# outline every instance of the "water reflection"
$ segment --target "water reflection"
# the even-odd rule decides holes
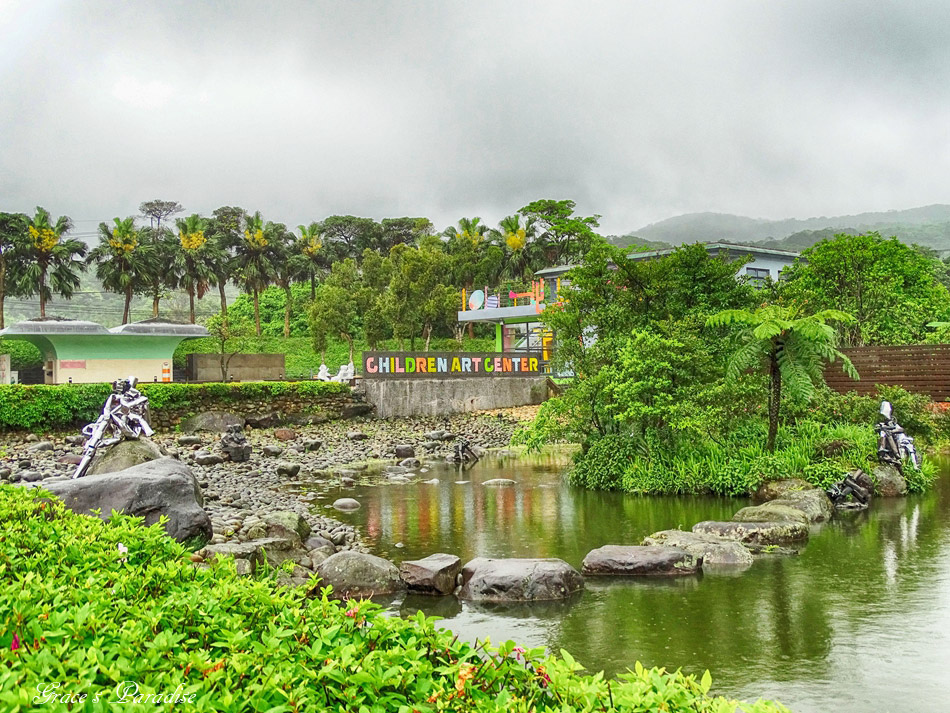
[[[471,606],[450,598],[410,597],[398,606],[406,615],[419,609],[445,617],[443,625],[470,639],[516,640],[525,645],[569,650],[590,669],[616,673],[640,662],[699,673],[711,669],[718,692],[751,700],[761,696],[780,699],[799,713],[826,711],[950,711],[950,478],[944,477],[928,496],[875,502],[869,512],[845,514],[815,531],[799,557],[763,557],[739,576],[705,575],[665,580],[588,579],[585,592],[571,602],[539,607]],[[432,468],[423,478],[439,478],[439,484],[378,485],[321,493],[324,504],[344,494],[361,500],[363,509],[345,517],[360,525],[376,551],[397,561],[442,551],[458,554],[464,561],[476,556],[557,556],[578,567],[587,551],[605,544],[632,544],[656,530],[688,526],[704,519],[728,519],[744,502],[710,498],[648,498],[576,490],[561,482],[566,459],[562,456],[530,461],[507,460],[480,464],[460,477],[453,469]],[[516,480],[514,487],[490,488],[479,483],[500,476]]]

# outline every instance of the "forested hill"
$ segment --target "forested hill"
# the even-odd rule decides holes
[[[712,213],[694,213],[679,216],[645,226],[628,234],[613,239],[619,246],[648,241],[678,245],[692,242],[721,240],[739,243],[762,243],[769,247],[800,250],[836,233],[843,232],[851,233],[877,231],[886,236],[894,235],[906,243],[915,243],[939,250],[950,251],[950,204],[937,204],[917,208],[831,217],[816,217],[804,219],[766,220],[730,214]]]

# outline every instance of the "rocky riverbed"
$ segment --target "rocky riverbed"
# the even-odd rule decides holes
[[[214,533],[211,544],[242,543],[269,536],[275,514],[296,513],[327,550],[363,550],[359,533],[352,527],[315,511],[302,481],[320,480],[343,486],[356,484],[370,463],[388,463],[390,478],[410,477],[425,461],[446,460],[462,438],[476,450],[506,447],[517,424],[533,415],[530,409],[509,409],[500,411],[456,415],[451,417],[378,420],[366,418],[290,427],[262,428],[245,427],[243,432],[252,448],[248,461],[232,462],[221,447],[221,433],[229,419],[217,417],[198,419],[197,429],[186,425],[181,432],[158,433],[151,439],[164,453],[190,466],[199,484]],[[68,479],[82,454],[82,438],[76,433],[52,433],[41,435],[7,435],[0,441],[5,455],[0,460],[0,479],[12,482]]]

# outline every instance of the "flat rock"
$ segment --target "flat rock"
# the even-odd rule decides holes
[[[333,508],[341,511],[353,511],[358,509],[362,506],[358,501],[352,498],[338,498],[332,505]]]
[[[146,437],[133,440],[123,440],[113,445],[97,449],[86,472],[87,476],[121,471],[140,464],[160,459],[163,455],[158,445]]]
[[[501,487],[512,486],[516,484],[516,481],[509,479],[499,478],[495,478],[497,479],[492,479],[482,482],[482,486],[495,487]]]
[[[678,530],[664,530],[652,534],[643,540],[642,545],[654,545],[669,546],[688,552],[694,556],[702,558],[704,570],[715,567],[745,567],[751,565],[754,560],[749,550],[739,542],[732,540],[727,540],[710,535]]]
[[[272,457],[276,457],[282,454],[284,450],[282,446],[271,444],[263,446],[262,451],[266,456]]]
[[[565,599],[583,588],[583,579],[579,572],[561,559],[504,559],[474,558],[462,568],[462,585],[457,597],[464,600],[483,602],[508,602],[547,601]]]
[[[108,520],[113,510],[131,515],[142,516],[146,525],[156,524],[163,515],[168,518],[164,526],[168,535],[179,541],[198,547],[212,537],[211,519],[202,507],[203,503],[199,486],[189,467],[174,459],[162,458],[118,472],[85,476],[81,478],[43,484],[44,488],[64,501],[68,508],[76,513],[89,514],[98,509],[100,519]]]
[[[305,542],[311,535],[311,527],[303,517],[296,512],[288,511],[278,511],[268,513],[263,516],[263,523],[267,537],[287,538],[292,539],[296,538],[298,542]]]
[[[760,503],[775,503],[796,508],[804,513],[809,523],[822,522],[830,519],[834,511],[833,505],[824,491],[801,479],[794,478],[771,481],[763,484],[755,493],[754,501]]]
[[[884,497],[897,497],[906,495],[907,491],[907,486],[906,481],[895,466],[888,464],[878,464],[871,472],[871,477],[875,485],[875,494]]]
[[[399,459],[411,458],[416,455],[413,446],[408,444],[400,444],[395,446],[394,451],[395,457]]]
[[[419,560],[411,560],[402,562],[399,569],[400,575],[410,591],[434,595],[447,595],[453,593],[457,581],[457,577],[461,570],[461,561],[459,557],[450,554],[438,553]]]
[[[400,461],[399,466],[409,469],[413,469],[421,467],[421,462],[417,458],[413,457],[409,457]]]
[[[207,411],[188,418],[180,424],[180,430],[187,435],[203,431],[217,433],[224,433],[229,425],[238,425],[243,429],[245,425],[245,419],[237,414],[221,411]]]
[[[205,466],[216,465],[224,462],[224,458],[220,455],[204,451],[194,454],[194,462],[198,465]]]
[[[182,446],[186,446],[199,445],[202,443],[202,439],[200,436],[192,435],[184,435],[177,438],[177,443]]]
[[[582,572],[586,575],[659,576],[678,576],[694,574],[701,570],[703,559],[684,550],[673,547],[660,545],[636,546],[606,545],[588,553],[583,562]]]
[[[766,547],[772,545],[782,545],[800,543],[807,541],[809,533],[809,526],[800,522],[727,522],[706,521],[693,525],[692,532],[711,535],[724,539],[734,540],[750,546]]]
[[[800,493],[812,490],[818,490],[814,485],[800,478],[788,478],[765,482],[759,486],[753,497],[754,501],[759,503],[777,499],[783,499],[788,497],[793,494]]]
[[[31,444],[27,449],[28,452],[32,452],[51,451],[54,449],[54,444],[50,441],[42,441]]]
[[[791,505],[791,501],[773,500],[760,505],[744,507],[735,513],[733,520],[739,522],[798,522],[806,524],[810,521],[803,511]]]
[[[351,441],[363,441],[368,439],[370,437],[368,435],[362,432],[358,431],[351,431],[346,434],[347,439]]]
[[[406,586],[400,577],[397,567],[387,560],[373,555],[351,551],[343,551],[330,556],[317,567],[316,572],[320,579],[319,587],[332,586],[332,592],[330,596],[336,599],[367,598],[374,596],[391,594],[405,590]]]

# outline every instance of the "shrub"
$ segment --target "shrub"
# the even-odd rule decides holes
[[[323,594],[310,600],[298,589],[280,587],[266,574],[258,578],[240,578],[229,560],[199,570],[191,564],[184,549],[164,535],[161,525],[140,527],[141,519],[115,515],[109,522],[68,512],[58,500],[44,500],[38,492],[4,485],[0,490],[0,518],[5,524],[0,544],[0,706],[9,711],[33,709],[38,692],[87,695],[85,702],[45,701],[44,710],[129,711],[173,710],[174,705],[133,696],[182,695],[189,711],[351,711],[382,712],[487,711],[504,712],[606,710],[606,701],[617,711],[667,711],[671,713],[780,713],[788,709],[765,701],[750,705],[708,696],[711,681],[708,672],[701,679],[639,666],[616,682],[580,674],[581,666],[564,650],[559,657],[545,656],[542,649],[526,651],[507,641],[496,648],[462,642],[421,613],[409,620],[390,616],[369,601],[336,603]]]
[[[72,384],[68,385],[14,385],[0,386],[0,429],[22,430],[64,428],[84,424],[99,418],[103,404],[111,389],[110,384]],[[205,397],[213,397],[236,404],[248,400],[265,400],[270,397],[291,393],[314,399],[329,395],[349,392],[349,385],[316,381],[301,382],[256,382],[188,384],[178,383],[144,383],[139,388],[148,398],[153,412],[169,409],[197,410]]]
[[[609,434],[592,443],[586,453],[578,453],[575,457],[575,463],[570,472],[569,479],[572,484],[594,489],[613,490],[621,488],[624,474],[630,464],[642,456],[642,444],[638,445],[637,440],[628,435],[616,434]]]

